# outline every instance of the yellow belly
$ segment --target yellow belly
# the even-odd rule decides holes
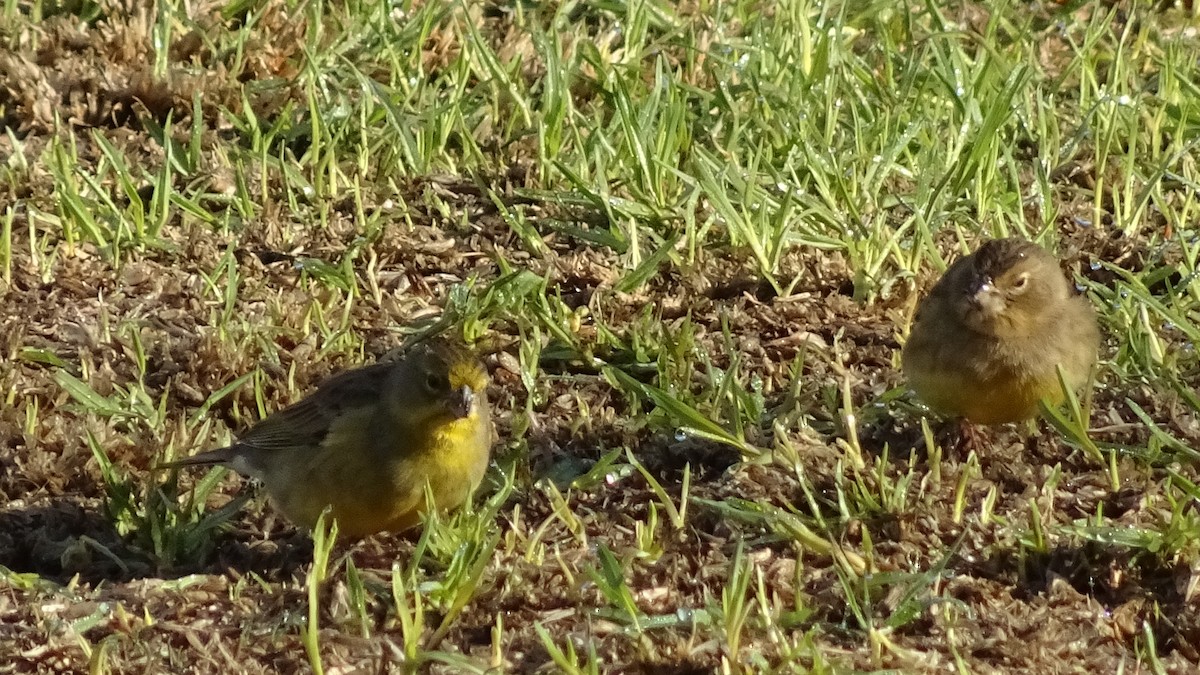
[[[480,483],[488,463],[490,446],[486,436],[480,434],[478,425],[488,423],[486,419],[474,416],[446,425],[431,437],[427,447],[389,448],[382,462],[379,453],[361,451],[376,440],[368,437],[368,425],[349,425],[328,437],[322,447],[313,450],[310,458],[290,463],[264,478],[267,489],[283,513],[296,524],[312,527],[327,505],[337,520],[340,535],[359,537],[382,531],[401,531],[417,526],[430,506],[425,500],[427,485],[437,507],[444,510],[460,506]]]
[[[1011,378],[982,381],[945,371],[910,375],[910,383],[917,395],[932,408],[946,415],[964,417],[972,422],[987,425],[1021,421],[1033,418],[1038,414],[1040,400],[1044,400],[1051,406],[1062,402],[1063,394],[1056,375],[1051,379],[1036,381]]]

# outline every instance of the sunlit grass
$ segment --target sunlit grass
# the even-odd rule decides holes
[[[237,575],[224,615],[237,626],[263,601],[273,608],[253,639],[214,632],[247,670],[282,667],[592,672],[667,664],[732,673],[915,669],[928,654],[963,673],[991,668],[969,628],[986,605],[946,591],[988,573],[1015,606],[1042,592],[1032,577],[1086,574],[1052,567],[1062,550],[1101,550],[1087,575],[1108,578],[1128,559],[1163,577],[1194,567],[1200,308],[1196,39],[1180,9],[1152,7],[799,3],[677,5],[655,2],[478,6],[447,3],[226,3],[198,11],[166,3],[140,20],[101,3],[0,2],[0,57],[38,54],[0,85],[0,288],[20,301],[0,311],[0,394],[13,441],[0,454],[14,524],[40,500],[90,500],[112,533],[51,532],[45,550],[8,554],[35,570],[0,568],[0,584],[23,598],[104,598],[131,577],[182,572]],[[434,515],[414,542],[391,543],[381,570],[370,542],[342,551],[318,534],[313,558],[293,577],[237,567],[248,549],[280,540],[219,470],[188,483],[153,467],[210,446],[302,396],[331,372],[381,357],[418,333],[448,329],[485,353],[501,435],[492,471],[472,510]],[[1106,339],[1094,391],[1025,428],[984,431],[997,445],[958,452],[906,391],[894,365],[918,294],[955,258],[987,236],[1024,235],[1061,253],[1099,315]],[[108,612],[86,612],[67,659],[101,672],[145,656]],[[1134,635],[1103,638],[1132,666],[1158,670],[1187,657],[1163,626],[1145,618]],[[186,624],[186,609],[142,606],[137,634],[171,671],[198,648],[155,624]],[[138,46],[136,58],[91,53],[101,27]],[[108,79],[74,84],[53,67],[80,58]],[[116,573],[69,582],[71,558],[101,560]],[[1125,595],[1097,587],[1076,589],[1107,611]],[[51,622],[25,614],[22,635],[46,643]],[[54,21],[78,25],[87,45],[66,49]],[[260,662],[259,645],[295,660]],[[26,102],[50,96],[48,113]]]

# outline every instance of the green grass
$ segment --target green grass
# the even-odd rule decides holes
[[[393,668],[410,672],[598,672],[690,667],[700,672],[1187,670],[1200,661],[1190,570],[1196,568],[1200,379],[1199,93],[1194,12],[1163,4],[604,2],[593,3],[165,2],[137,17],[109,4],[7,1],[0,11],[0,349],[0,587],[18,602],[0,608],[0,647],[23,673],[59,661],[101,672]],[[212,446],[310,390],[332,372],[378,358],[425,330],[451,330],[486,353],[500,438],[493,470],[472,509],[431,521],[416,540],[382,535],[344,551],[296,536],[262,499],[240,500],[230,475],[166,475],[156,464]],[[956,455],[905,389],[897,359],[917,299],[951,260],[989,236],[1023,235],[1056,250],[1097,310],[1106,337],[1094,391],[1035,425],[986,430],[986,447]]]

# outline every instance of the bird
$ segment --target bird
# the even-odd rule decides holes
[[[1049,405],[1061,405],[1065,395],[1057,373],[1060,366],[1067,386],[1077,392],[1090,381],[1099,350],[1100,335],[1093,307],[1063,274],[1058,259],[1036,244],[1018,237],[987,240],[976,251],[955,261],[919,305],[900,359],[903,373],[916,395],[937,412],[985,426],[1034,419],[1042,401]]]
[[[488,377],[485,368],[466,348],[443,339],[419,343],[392,361],[383,361],[343,372],[322,383],[312,394],[258,422],[229,446],[161,465],[167,468],[222,465],[260,481],[281,512],[292,522],[311,529],[327,506],[337,522],[339,536],[357,539],[383,531],[398,532],[416,527],[431,506],[444,511],[464,504],[481,482],[489,463],[494,436],[487,394]],[[435,504],[427,503],[426,489]]]

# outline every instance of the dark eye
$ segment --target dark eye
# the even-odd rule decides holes
[[[1012,285],[1012,289],[1019,292],[1025,290],[1028,285],[1030,275],[1027,273],[1021,273],[1014,281]]]
[[[449,389],[448,379],[442,374],[430,372],[426,375],[425,386],[431,392],[436,392],[445,391]]]

